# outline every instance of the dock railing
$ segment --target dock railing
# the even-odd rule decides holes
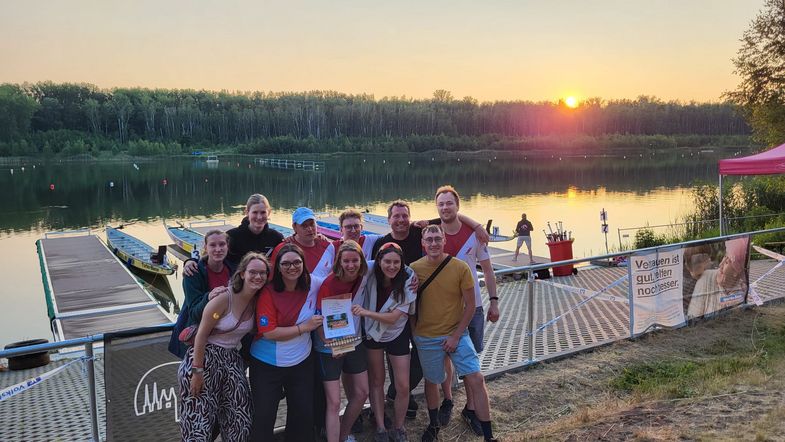
[[[485,375],[490,378],[525,368],[539,362],[564,356],[625,339],[633,338],[657,329],[682,327],[693,322],[687,315],[687,301],[676,301],[684,304],[685,323],[674,325],[636,323],[635,305],[641,296],[632,290],[642,283],[640,268],[633,269],[633,262],[657,262],[657,278],[667,273],[659,270],[660,263],[677,256],[683,259],[685,250],[710,246],[719,251],[719,256],[729,252],[725,250],[733,241],[765,234],[785,232],[783,227],[750,232],[576,259],[523,266],[496,271],[501,317],[497,323],[486,323],[485,348],[481,354],[481,367]],[[102,414],[107,414],[98,398],[103,395],[96,381],[93,346],[104,341],[104,334],[72,340],[0,351],[0,359],[39,352],[78,347],[83,347],[89,399],[89,438],[101,440]],[[785,262],[778,260],[776,254],[769,254],[775,258],[747,261],[748,296],[732,308],[742,308],[785,297]],[[584,264],[590,261],[626,262],[627,266],[581,267],[575,275],[542,279],[535,277],[554,267]],[[3,407],[13,407],[16,397],[0,403],[0,426],[13,429],[16,422],[7,422]],[[36,401],[37,406],[51,407],[50,413],[61,413],[62,407],[79,406],[72,403],[57,403],[53,401]],[[6,433],[13,440],[30,439],[29,435]],[[0,373],[0,388],[8,388],[7,378],[6,373]],[[160,333],[171,329],[171,323],[151,329]],[[488,307],[487,290],[483,289],[484,305]],[[718,316],[714,311],[703,318]],[[168,425],[174,425],[174,420],[169,418]],[[103,370],[110,370],[104,361]],[[145,345],[143,339],[135,345]],[[160,380],[158,390],[163,391]]]

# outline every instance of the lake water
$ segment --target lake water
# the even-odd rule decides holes
[[[510,234],[524,211],[535,226],[533,246],[535,255],[548,256],[543,230],[546,222],[562,221],[565,230],[573,231],[575,256],[588,256],[605,253],[605,240],[600,231],[599,211],[604,208],[608,211],[610,230],[608,240],[611,250],[618,249],[617,228],[662,224],[679,221],[691,208],[690,185],[696,180],[716,181],[716,156],[677,154],[607,158],[551,158],[495,157],[491,154],[469,157],[434,155],[407,156],[397,155],[324,157],[325,171],[315,172],[273,169],[257,166],[251,157],[223,158],[217,167],[208,167],[204,160],[170,159],[141,162],[24,164],[0,165],[0,190],[3,203],[0,212],[0,305],[2,309],[0,345],[24,339],[51,337],[35,243],[46,231],[91,228],[103,238],[102,225],[130,224],[124,230],[154,246],[170,243],[162,220],[187,222],[220,217],[235,225],[241,221],[243,204],[250,193],[264,193],[273,205],[272,223],[291,225],[290,211],[301,205],[332,213],[353,207],[385,215],[388,202],[400,198],[411,201],[414,220],[436,217],[432,194],[440,184],[453,184],[462,195],[461,212],[483,223],[491,218],[502,233]],[[168,278],[177,303],[182,302],[181,277],[173,275]],[[514,242],[493,244],[501,248],[514,249]]]

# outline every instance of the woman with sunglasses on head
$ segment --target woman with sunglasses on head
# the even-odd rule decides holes
[[[272,440],[275,421],[282,390],[285,393],[287,402],[286,441],[313,441],[313,365],[311,332],[322,325],[322,317],[315,314],[317,294],[322,281],[311,277],[305,265],[304,252],[295,244],[284,244],[276,255],[272,281],[263,290],[258,300],[256,317],[257,335],[251,346],[250,380],[254,406],[252,440]]]
[[[404,256],[401,247],[394,243],[386,243],[380,247],[368,273],[373,272],[365,288],[364,306],[354,305],[351,311],[356,315],[364,318],[364,326],[367,338],[364,343],[368,351],[367,355],[371,405],[376,421],[377,432],[374,440],[385,441],[389,439],[396,441],[407,441],[407,436],[403,425],[409,400],[408,394],[397,394],[394,404],[394,427],[388,434],[384,425],[384,388],[385,376],[384,351],[388,355],[390,363],[397,374],[395,378],[397,392],[409,392],[409,374],[410,354],[409,343],[411,331],[407,325],[408,315],[414,313],[418,282],[416,273],[403,263]]]
[[[351,427],[359,415],[368,396],[367,362],[365,348],[358,339],[354,345],[354,350],[335,356],[330,347],[332,340],[325,338],[324,327],[317,329],[319,338],[315,338],[314,347],[317,352],[325,393],[326,404],[325,423],[328,442],[345,441],[355,441],[354,437],[351,433]],[[351,299],[352,304],[362,304],[368,267],[361,248],[355,241],[347,240],[338,249],[332,271],[326,278],[318,293],[317,309],[321,310],[323,301],[327,298],[344,296]],[[341,401],[340,382],[342,377],[347,400],[343,418],[339,417]],[[359,317],[353,317],[355,329],[353,336],[359,338],[362,332]]]
[[[267,281],[267,275],[270,269],[265,256],[250,252],[241,261],[231,279],[228,292],[221,293],[206,304],[193,345],[188,351],[178,370],[182,408],[180,422],[182,441],[212,441],[213,428],[218,425],[223,441],[247,441],[250,434],[252,410],[249,385],[245,375],[245,365],[238,349],[241,338],[253,328],[256,297]]]

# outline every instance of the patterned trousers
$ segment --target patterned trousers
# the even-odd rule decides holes
[[[220,427],[221,439],[228,442],[247,441],[250,433],[253,413],[249,384],[245,374],[245,365],[238,350],[228,349],[207,343],[205,350],[204,373],[204,386],[199,396],[192,396],[190,392],[190,371],[193,361],[193,347],[189,349],[178,370],[178,376],[180,387],[181,411],[179,424],[183,441],[212,442],[212,431],[216,424]]]

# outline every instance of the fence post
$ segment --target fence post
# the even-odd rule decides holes
[[[99,435],[97,407],[94,361],[93,343],[92,341],[85,344],[85,352],[87,359],[87,368],[88,384],[90,408],[91,428],[92,440],[96,442],[100,441]]]
[[[534,272],[531,268],[528,272],[527,285],[527,304],[528,302],[527,310],[528,322],[527,326],[528,346],[528,363],[532,363],[534,360],[534,338],[533,334],[534,328]]]
[[[634,338],[634,300],[632,272],[632,260],[633,254],[627,255],[628,288],[628,292],[629,314],[629,321],[630,339]]]

